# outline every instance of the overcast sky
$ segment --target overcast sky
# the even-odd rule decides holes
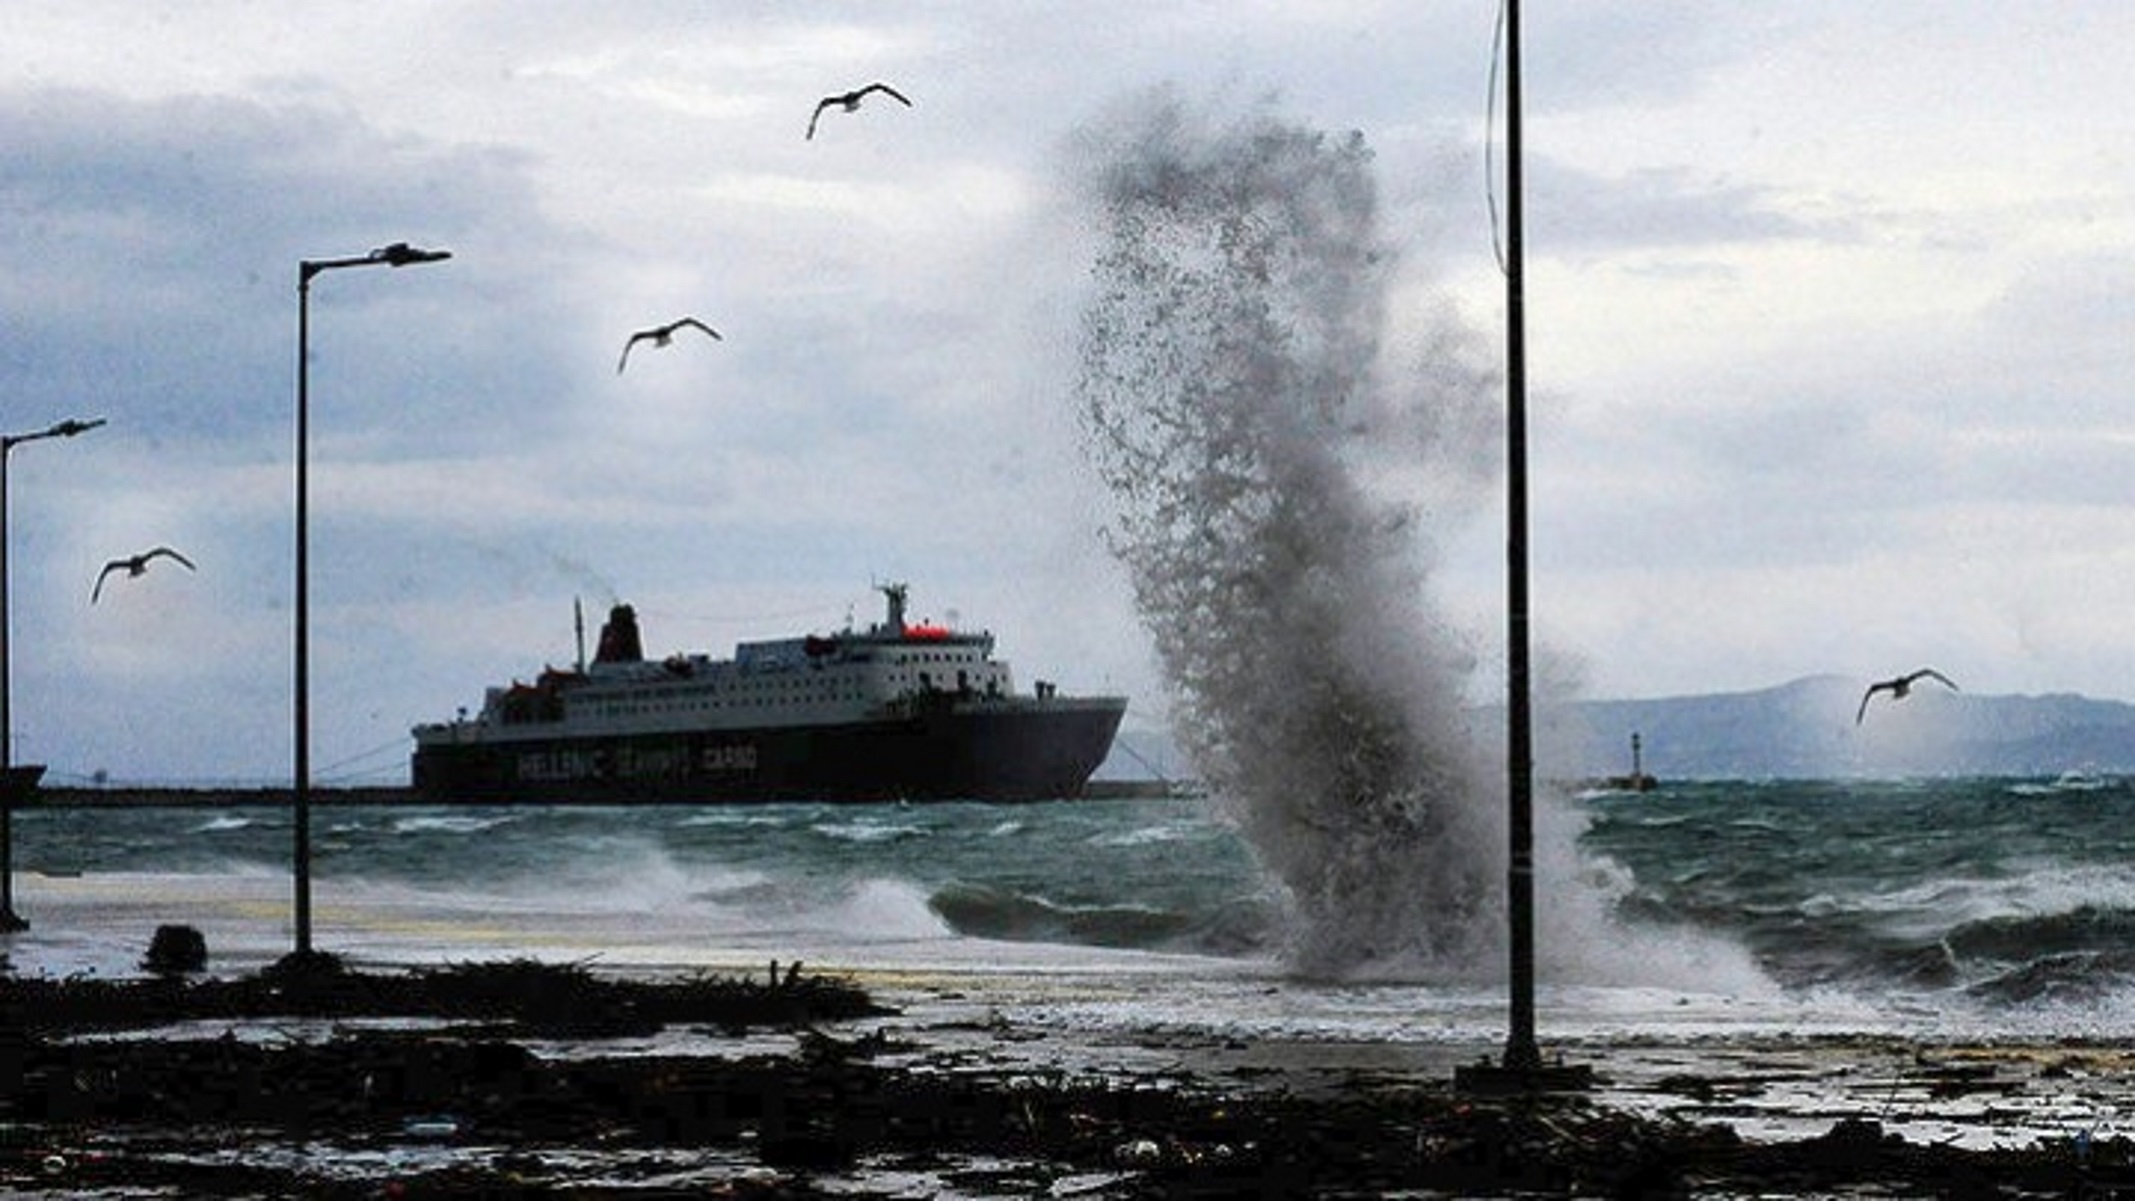
[[[9,459],[15,756],[74,778],[286,781],[290,760],[296,264],[402,241],[452,250],[448,263],[320,275],[311,302],[313,761],[322,780],[404,778],[408,726],[478,705],[484,687],[572,660],[571,604],[636,603],[652,654],[832,628],[877,616],[876,580],[909,581],[916,613],[994,630],[1020,677],[1131,695],[1130,729],[1161,723],[1165,703],[1126,583],[1097,536],[1108,504],[1077,446],[1071,356],[1092,241],[1070,198],[1072,133],[1121,98],[1162,83],[1210,106],[1264,104],[1300,126],[1361,133],[1377,158],[1385,235],[1401,264],[1392,322],[1451,306],[1492,346],[1502,327],[1485,158],[1494,6],[1486,0],[1074,4],[114,3],[11,3],[0,66],[0,430],[20,434],[75,415],[109,418],[90,435],[18,446]],[[1528,253],[1535,637],[1555,687],[1611,698],[1759,688],[1822,671],[1871,678],[1932,663],[1973,691],[2135,697],[2135,424],[2122,381],[2135,294],[2135,138],[2128,129],[2135,8],[2117,3],[1584,1],[1526,6]],[[1434,589],[1475,639],[1478,700],[1501,687],[1502,507],[1431,532],[1446,551]],[[688,313],[724,333],[615,361],[628,332]],[[872,102],[802,138],[819,97],[882,79],[915,104]],[[164,563],[89,597],[103,563],[162,543],[186,552],[197,574]]]

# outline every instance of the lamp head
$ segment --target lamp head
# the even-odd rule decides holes
[[[373,250],[368,257],[373,261],[382,262],[393,267],[444,260],[451,257],[450,251],[432,250],[413,247],[405,242],[398,242]]]
[[[106,419],[100,418],[86,421],[75,419],[65,420],[53,426],[49,432],[57,436],[71,437],[89,431],[106,424]]]

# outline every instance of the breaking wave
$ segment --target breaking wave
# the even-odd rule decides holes
[[[1404,361],[1388,333],[1387,296],[1395,257],[1380,233],[1371,155],[1360,134],[1332,135],[1287,123],[1263,109],[1218,119],[1196,113],[1168,91],[1137,98],[1085,130],[1077,145],[1082,191],[1098,225],[1093,290],[1081,323],[1077,401],[1087,454],[1116,501],[1108,543],[1126,567],[1174,699],[1173,727],[1206,783],[1290,897],[1289,963],[1310,975],[1466,975],[1495,970],[1502,937],[1503,807],[1463,722],[1462,685],[1472,663],[1466,644],[1429,602],[1427,496],[1443,518],[1493,461],[1470,436],[1496,385],[1457,325],[1442,319]]]

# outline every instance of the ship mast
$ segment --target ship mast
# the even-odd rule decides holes
[[[574,596],[574,627],[576,647],[576,671],[583,676],[586,669],[585,632],[581,600]]]

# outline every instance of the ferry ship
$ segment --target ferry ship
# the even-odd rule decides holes
[[[739,643],[731,660],[690,653],[648,660],[634,608],[616,604],[602,627],[593,660],[569,669],[546,668],[533,682],[490,687],[478,715],[415,726],[411,781],[420,799],[441,803],[714,803],[767,800],[1034,800],[1076,797],[1111,746],[1127,702],[1120,696],[1064,697],[1053,683],[1036,681],[1030,694],[1016,693],[1009,664],[994,657],[994,637],[906,619],[907,586],[878,585],[886,600],[886,619],[863,630]]]

